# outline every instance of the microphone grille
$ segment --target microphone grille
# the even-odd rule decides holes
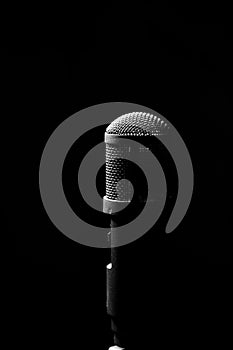
[[[129,152],[128,147],[120,146],[116,147],[110,144],[106,144],[106,195],[108,199],[115,200],[128,201],[131,199],[133,191],[132,186],[128,182],[124,180],[126,175],[127,167],[127,162],[124,158]]]
[[[124,136],[142,137],[147,136],[158,136],[168,134],[169,126],[162,118],[152,114],[143,112],[131,112],[133,113],[124,114],[117,118],[107,127],[106,132],[107,138],[105,138],[106,146],[106,195],[108,199],[122,201],[130,201],[133,194],[133,189],[129,181],[125,181],[127,172],[129,175],[129,165],[126,159],[130,154],[130,148],[124,144]],[[145,159],[148,148],[139,146],[137,150],[139,157],[143,157]],[[116,140],[120,141],[115,143]]]
[[[164,120],[159,117],[149,113],[141,112],[134,112],[126,114],[121,116],[116,119],[107,127],[106,132],[108,134],[113,134],[121,136],[157,136],[167,134],[169,126]]]

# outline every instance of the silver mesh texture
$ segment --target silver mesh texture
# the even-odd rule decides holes
[[[153,115],[149,113],[139,112],[132,112],[134,113],[129,113],[121,116],[116,119],[110,124],[106,130],[107,134],[116,134],[122,136],[152,136],[152,135],[156,136],[165,134],[168,132],[169,126],[166,122],[159,117]]]
[[[127,162],[124,158],[127,152],[129,152],[128,147],[124,146],[120,146],[116,147],[110,144],[106,144],[106,195],[108,199],[114,200],[129,201],[132,197],[133,191],[132,187],[129,182],[122,179],[125,179],[125,175],[127,168]]]
[[[129,181],[124,181],[125,175],[127,168],[127,162],[124,158],[129,151],[128,147],[121,144],[116,144],[106,143],[106,198],[113,200],[127,201],[131,200],[133,193],[133,189]],[[107,134],[119,136],[158,136],[167,134],[170,126],[163,120],[161,118],[148,113],[140,112],[133,112],[121,116],[116,119],[107,127],[106,132]],[[139,152],[146,152],[148,149],[139,146]],[[122,158],[124,159],[117,159]]]

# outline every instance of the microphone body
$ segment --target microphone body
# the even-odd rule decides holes
[[[137,159],[143,158],[143,161],[147,161],[147,155],[150,150],[150,146],[155,137],[162,137],[168,133],[169,126],[162,120],[148,113],[134,112],[122,116],[118,118],[110,124],[105,133],[106,153],[106,194],[103,201],[103,212],[111,214],[110,231],[108,235],[109,245],[111,249],[111,261],[107,266],[107,312],[111,319],[111,327],[115,346],[109,349],[127,349],[140,344],[139,334],[140,326],[145,320],[137,318],[143,317],[145,304],[141,298],[146,294],[141,292],[145,288],[147,288],[149,275],[145,255],[143,263],[138,255],[139,248],[145,252],[146,246],[145,240],[141,239],[125,245],[119,245],[121,234],[121,227],[127,220],[123,213],[125,208],[130,204],[133,198],[134,206],[130,213],[129,217],[141,211],[144,207],[146,202],[153,206],[160,195],[148,194],[141,186],[140,178],[137,178],[133,168],[128,160],[133,152]],[[128,138],[139,142],[134,146],[130,146],[124,141]],[[132,185],[132,182],[136,185],[134,189]],[[147,344],[145,339],[143,345]]]

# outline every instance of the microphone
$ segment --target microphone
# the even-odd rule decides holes
[[[122,244],[122,231],[121,227],[137,217],[147,202],[152,206],[159,202],[160,194],[148,193],[148,188],[142,171],[129,160],[132,158],[145,161],[150,170],[150,165],[149,151],[154,151],[158,154],[158,158],[165,168],[171,165],[174,166],[165,147],[158,139],[169,134],[170,127],[166,121],[161,118],[149,113],[141,112],[133,112],[121,116],[114,120],[107,128],[105,133],[106,153],[106,194],[103,200],[103,211],[111,215],[110,230],[108,237],[111,250],[111,261],[107,266],[107,313],[111,319],[111,329],[113,334],[114,346],[108,350],[119,349],[125,349],[137,343],[138,334],[135,333],[134,323],[132,313],[135,308],[140,308],[140,302],[136,305],[132,305],[132,299],[136,300],[132,291],[135,286],[135,278],[131,285],[131,282],[136,275],[139,263],[135,263],[134,248],[134,244]],[[169,184],[173,173],[166,172],[167,188],[167,198],[174,198],[174,193]],[[129,144],[128,139],[136,142]],[[174,201],[170,205],[171,211]]]

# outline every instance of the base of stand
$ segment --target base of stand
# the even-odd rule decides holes
[[[116,345],[111,347],[110,346],[109,350],[125,350],[125,348],[120,347]]]

